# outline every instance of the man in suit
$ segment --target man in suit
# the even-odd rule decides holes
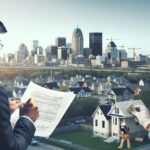
[[[0,88],[0,149],[3,150],[26,150],[30,143],[33,136],[35,132],[35,128],[34,123],[37,119],[39,115],[39,111],[37,106],[34,100],[32,99],[29,100],[26,104],[22,104],[22,102],[18,100],[9,101],[8,98],[7,94],[1,86]],[[10,118],[11,114],[12,113],[18,108],[22,109],[21,110],[21,115],[22,115],[15,125],[14,129],[13,130],[10,122]],[[8,31],[6,29],[2,22],[1,21],[0,24],[0,33],[4,33]],[[0,44],[1,46],[2,48],[2,44]]]

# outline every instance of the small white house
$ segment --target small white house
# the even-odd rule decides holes
[[[98,85],[98,94],[108,96],[109,91],[112,89],[112,85],[109,81],[105,81],[107,82],[101,83]]]
[[[110,111],[111,107],[111,105],[101,105],[99,106],[98,106],[92,116],[93,120],[93,135],[97,137],[102,137],[106,138],[110,136],[111,130],[111,117],[106,114]]]
[[[22,98],[23,95],[26,89],[27,88],[14,88],[12,92],[13,97],[16,98]]]
[[[139,86],[143,87],[144,86],[144,82],[141,78],[141,80],[139,80]]]
[[[128,101],[116,102],[112,107],[110,111],[108,113],[109,116],[111,116],[111,136],[116,137],[114,138],[119,138],[120,136],[120,126],[122,122],[125,122],[127,126],[128,126],[130,130],[129,133],[131,138],[134,138],[138,136],[145,136],[146,132],[146,130],[136,122],[135,121],[135,117],[130,113],[129,113],[127,109],[131,104],[136,105],[144,105],[144,103],[140,100],[130,100]]]
[[[79,87],[75,87],[73,88],[69,88],[69,91],[74,92],[75,95],[76,93],[76,97],[79,98],[87,97],[91,96],[91,90],[87,87],[81,87],[83,88]]]

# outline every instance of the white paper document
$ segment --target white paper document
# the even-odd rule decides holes
[[[31,98],[35,99],[39,109],[39,117],[35,123],[36,130],[35,135],[36,136],[49,137],[52,133],[56,127],[66,111],[72,102],[76,95],[71,92],[61,92],[48,89],[40,86],[32,82],[30,82],[21,100],[22,100],[23,103],[27,102],[27,100]],[[17,114],[13,114],[12,118],[14,119],[17,118]],[[18,113],[17,110],[16,113]]]

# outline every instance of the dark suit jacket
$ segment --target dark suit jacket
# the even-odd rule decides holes
[[[26,118],[23,118],[23,117],[18,120],[14,128],[15,129],[12,129],[10,121],[10,111],[9,106],[8,99],[7,95],[4,90],[0,87],[0,150],[26,150],[30,143],[35,131],[35,127],[34,127],[33,123]]]

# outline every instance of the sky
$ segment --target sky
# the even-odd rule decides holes
[[[112,39],[116,44],[119,50],[123,44],[124,47],[131,56],[133,52],[127,48],[141,48],[135,51],[138,53],[150,54],[150,0],[0,0],[0,19],[5,25],[8,31],[8,34],[0,34],[0,39],[4,46],[2,50],[0,50],[0,54],[9,53],[14,53],[18,49],[20,44],[23,43],[31,50],[32,40],[39,40],[40,45],[44,48],[48,47],[47,46],[55,44],[55,38],[59,36],[67,38],[67,42],[70,43],[71,41],[73,30],[78,26],[82,31],[84,38],[84,47],[89,47],[89,32],[103,32],[103,53],[105,50],[107,45],[110,40],[105,39]]]

